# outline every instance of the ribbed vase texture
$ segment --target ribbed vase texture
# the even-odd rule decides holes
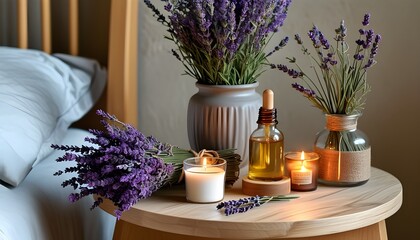
[[[210,85],[196,84],[199,91],[189,99],[187,125],[189,142],[192,149],[196,151],[204,149],[211,150],[232,149],[236,149],[236,153],[240,154],[242,158],[242,166],[246,164],[248,160],[249,150],[249,138],[251,134],[257,127],[258,110],[261,105],[261,96],[255,90],[259,83],[231,86],[221,85]]]

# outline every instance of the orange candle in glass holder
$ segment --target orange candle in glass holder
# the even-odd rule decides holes
[[[319,155],[313,152],[307,153],[303,152],[290,152],[285,154],[285,160],[286,164],[285,173],[290,178],[291,182],[291,189],[295,191],[312,191],[317,188],[318,166]]]

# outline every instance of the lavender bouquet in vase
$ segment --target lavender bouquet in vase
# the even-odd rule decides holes
[[[261,96],[256,90],[262,73],[269,68],[267,57],[281,48],[286,44],[287,38],[280,42],[274,51],[267,53],[265,49],[270,39],[274,34],[279,32],[284,23],[291,0],[162,0],[165,9],[161,11],[149,0],[144,0],[147,7],[153,12],[153,16],[167,29],[166,39],[174,43],[174,48],[170,51],[183,66],[185,74],[196,80],[197,93],[190,97],[187,113],[187,126],[189,143],[194,150],[207,149],[224,149],[235,148],[243,160],[243,166],[247,163],[249,148],[248,138],[256,127],[258,110],[261,105]]]
[[[343,20],[335,31],[334,44],[328,41],[323,32],[315,26],[307,33],[313,47],[314,53],[307,48],[299,35],[295,35],[295,40],[301,47],[302,53],[310,59],[309,71],[304,71],[297,62],[296,57],[287,58],[291,64],[295,65],[296,69],[280,64],[276,65],[272,64],[272,68],[276,68],[296,79],[300,79],[303,83],[293,83],[292,87],[302,94],[317,108],[326,114],[326,129],[318,133],[315,143],[315,151],[321,155],[319,173],[319,181],[325,184],[343,186],[356,186],[367,182],[370,176],[370,144],[366,135],[361,131],[357,129],[357,120],[361,116],[367,94],[371,89],[367,81],[367,71],[376,63],[375,59],[381,39],[380,35],[375,33],[373,29],[369,29],[370,15],[366,14],[363,19],[362,26],[359,30],[359,38],[355,40],[355,50],[350,53],[350,45],[346,42],[347,30]]]

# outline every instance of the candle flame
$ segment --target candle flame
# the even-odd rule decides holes
[[[303,150],[301,153],[301,160],[305,160],[305,155]]]
[[[207,164],[207,158],[204,158],[203,161],[203,166],[206,166]]]

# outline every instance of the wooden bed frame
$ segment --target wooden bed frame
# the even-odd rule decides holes
[[[68,53],[91,58],[98,60],[101,64],[107,67],[108,73],[107,88],[101,99],[94,109],[100,108],[117,116],[120,120],[131,124],[137,127],[138,121],[137,80],[137,51],[138,31],[137,27],[138,17],[138,0],[92,0],[88,1],[68,0]],[[52,20],[54,5],[55,1],[47,0],[40,0],[42,50],[48,53],[54,53],[59,43],[53,43],[54,35],[52,28],[56,20]],[[28,48],[29,44],[28,33],[28,0],[17,0],[18,48]],[[102,21],[96,20],[96,25],[91,26],[92,19],[85,23],[81,13],[84,6],[90,7],[94,11],[104,10],[108,12],[98,14],[108,17],[109,26]],[[99,125],[98,117],[92,111],[74,126],[86,129],[95,127]],[[101,36],[86,36],[91,31],[105,34]],[[57,30],[62,31],[59,26]],[[60,6],[56,2],[56,7]]]
[[[117,116],[120,120],[138,127],[137,72],[138,12],[138,0],[92,0],[86,1],[68,0],[68,53],[98,60],[101,64],[107,67],[108,73],[108,80],[106,89],[101,99],[89,113],[73,126],[85,129],[100,127],[99,118],[94,112],[98,108],[105,110],[109,113]],[[61,43],[53,42],[54,36],[52,29],[54,25],[53,11],[54,1],[48,0],[40,0],[41,8],[41,26],[42,50],[48,53],[54,53]],[[24,48],[30,47],[28,36],[28,0],[17,0],[18,48]],[[88,23],[82,22],[83,18],[80,13],[83,8],[82,4],[86,4],[95,12],[99,10],[108,11],[100,14],[108,18],[109,26],[100,20],[96,20],[97,25],[92,25],[90,19]],[[92,31],[103,35],[85,38],[86,33],[91,33]],[[118,221],[117,225],[124,225],[124,221]],[[114,239],[120,234],[115,230]],[[62,31],[59,26],[57,31]]]

